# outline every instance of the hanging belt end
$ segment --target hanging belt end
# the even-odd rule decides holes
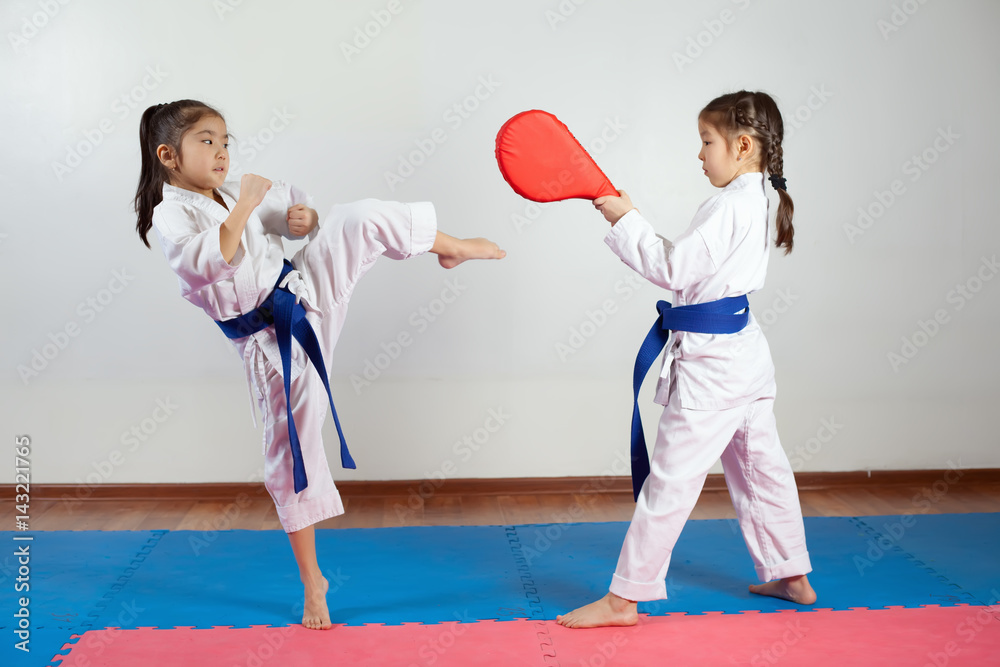
[[[356,469],[357,467],[355,462],[351,456],[348,452],[342,452],[342,468],[347,469]]]

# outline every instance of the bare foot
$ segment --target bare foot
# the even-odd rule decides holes
[[[328,582],[325,578],[321,577],[318,583],[310,584],[305,584],[305,598],[302,625],[309,629],[324,630],[332,627],[326,600],[326,596],[329,586]]]
[[[438,254],[438,260],[441,266],[447,269],[453,268],[467,260],[474,259],[503,259],[507,254],[495,243],[484,238],[458,239],[439,233],[437,241],[431,251]]]
[[[764,584],[750,585],[749,591],[756,594],[774,597],[805,605],[813,605],[817,599],[817,595],[809,583],[805,575],[799,575],[769,582]]]
[[[637,603],[627,600],[609,592],[599,600],[579,608],[564,615],[557,616],[557,623],[569,628],[585,628],[611,626],[631,626],[636,624],[638,619],[637,608]]]

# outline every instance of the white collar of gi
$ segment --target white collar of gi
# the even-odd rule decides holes
[[[217,218],[225,220],[231,212],[213,199],[198,193],[164,183],[162,192],[164,201],[172,200],[185,202],[197,207]],[[220,194],[227,195],[226,199],[234,201],[238,198],[230,190],[228,181],[218,188]]]
[[[758,189],[764,193],[764,174],[761,172],[747,172],[733,179],[728,185],[723,188],[723,191],[747,190],[754,189]]]

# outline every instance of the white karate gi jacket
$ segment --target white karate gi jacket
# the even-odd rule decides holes
[[[764,284],[769,252],[768,205],[762,173],[748,173],[740,176],[701,205],[687,231],[672,242],[656,234],[649,222],[636,210],[630,211],[615,224],[604,241],[628,266],[653,283],[674,293],[673,306],[702,303],[750,293],[760,289]],[[709,334],[673,331],[665,348],[655,402],[666,406],[671,383],[675,383],[682,409],[718,410],[747,404],[758,398],[774,395],[774,369],[766,339],[752,313],[747,326],[738,334]]]
[[[220,247],[220,226],[229,216],[239,197],[240,182],[227,182],[217,190],[229,206],[228,210],[209,197],[167,184],[163,185],[163,201],[155,207],[152,222],[162,248],[172,270],[177,274],[183,297],[206,312],[214,320],[228,320],[251,311],[260,305],[272,291],[281,271],[285,255],[280,236],[299,240],[288,231],[287,209],[300,203],[312,207],[312,199],[299,189],[280,181],[275,181],[262,202],[251,214],[246,224],[239,247],[230,264],[223,259]],[[250,336],[232,341],[245,366],[249,387],[255,386],[251,375],[257,350],[262,351],[275,369],[282,373],[282,365],[274,327],[268,327]],[[303,354],[292,354],[292,380],[301,374],[308,360]],[[302,297],[301,301],[308,311],[320,312],[311,301],[307,292],[289,285],[291,290]],[[311,241],[318,232],[318,225],[309,235]]]

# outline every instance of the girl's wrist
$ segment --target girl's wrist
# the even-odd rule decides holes
[[[239,199],[232,210],[233,215],[238,217],[244,224],[249,218],[251,214],[256,207],[255,205],[245,199]]]
[[[611,222],[612,226],[618,223],[618,222],[632,211],[636,210],[633,206],[616,217],[614,221]]]

